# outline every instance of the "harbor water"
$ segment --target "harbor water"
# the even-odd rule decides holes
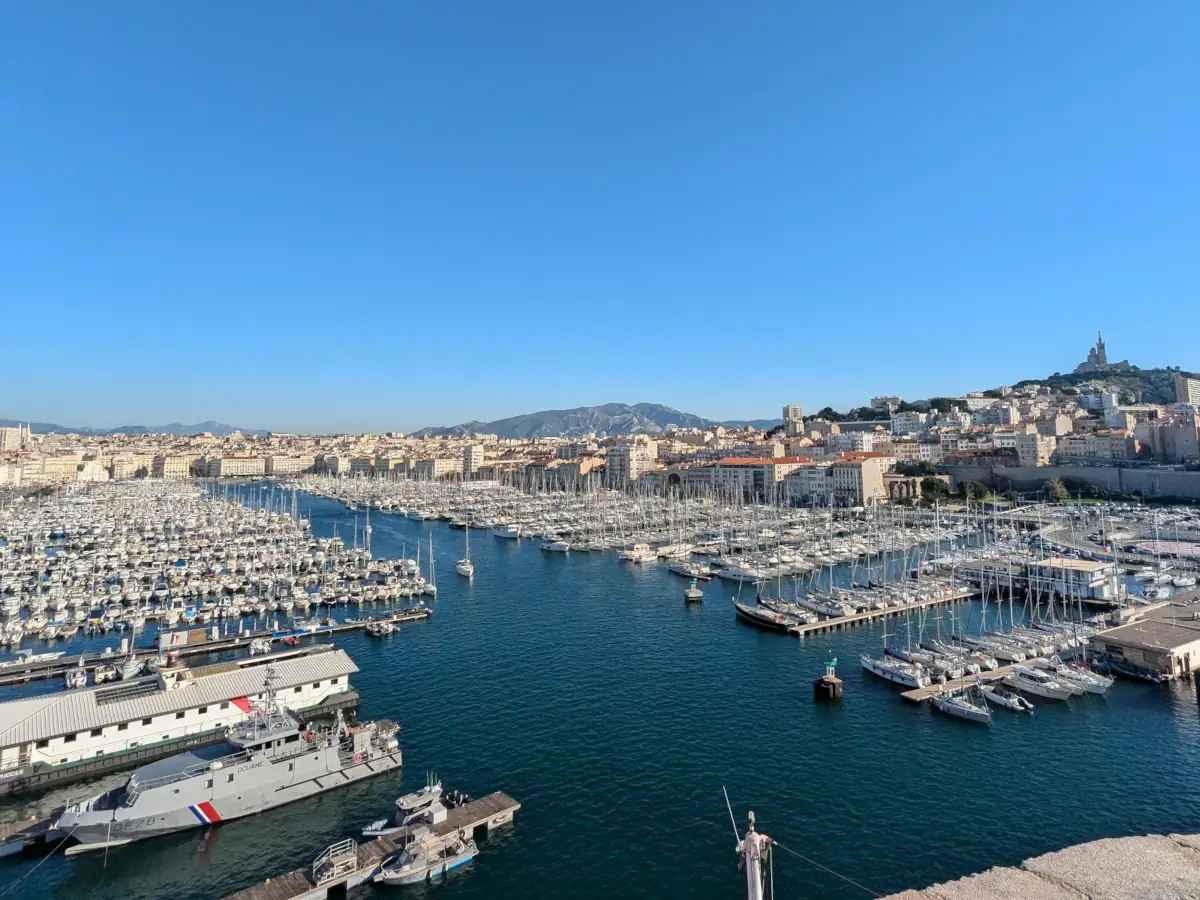
[[[448,787],[478,796],[501,789],[522,802],[515,823],[479,841],[479,856],[435,886],[403,889],[412,897],[730,898],[743,892],[722,786],[727,788],[740,829],[752,808],[761,829],[778,841],[881,894],[924,885],[1096,838],[1155,832],[1196,832],[1200,805],[1200,708],[1191,682],[1161,688],[1119,681],[1106,695],[1041,702],[1029,717],[998,710],[989,729],[902,702],[899,690],[861,671],[857,654],[880,646],[886,622],[800,639],[755,630],[735,620],[732,583],[712,581],[700,605],[684,606],[685,581],[659,565],[623,565],[610,553],[545,554],[535,541],[508,541],[472,531],[473,584],[453,573],[465,535],[442,524],[372,513],[375,556],[426,556],[432,534],[440,588],[432,617],[382,639],[354,632],[335,639],[357,662],[362,717],[391,717],[400,723],[405,770],[240,821],[67,861],[59,855],[0,861],[0,896],[140,900],[209,900],[306,864],[325,847],[387,813],[397,793],[418,788],[433,769]],[[868,894],[782,850],[774,858],[777,897],[858,899]],[[305,497],[315,534],[350,537],[364,518],[334,501]],[[846,695],[840,705],[813,704],[812,685],[830,653],[838,657]],[[8,817],[97,790],[77,783],[38,801],[6,801]],[[61,687],[36,684],[4,691],[4,698]],[[364,887],[355,896],[386,897],[399,890]],[[69,653],[114,641],[71,641]]]

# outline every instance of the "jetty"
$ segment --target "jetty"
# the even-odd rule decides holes
[[[982,684],[990,684],[998,682],[1012,674],[1013,666],[1010,664],[1001,666],[993,670],[950,679],[943,683],[937,682],[925,687],[907,690],[901,695],[904,700],[915,703],[930,702],[941,693],[950,693],[963,690],[977,683]],[[1034,660],[1028,660],[1021,665],[1033,666]]]
[[[225,900],[321,900],[332,895],[344,897],[347,890],[371,880],[388,858],[401,849],[399,843],[386,836],[361,844],[349,839],[331,845],[308,866],[265,881],[228,896]],[[503,792],[496,792],[450,810],[445,820],[431,827],[436,838],[444,839],[461,832],[473,834],[480,829],[490,830],[511,822],[521,804]]]
[[[995,867],[984,872],[919,890],[910,890],[888,896],[882,900],[1030,900],[1130,900],[1146,898],[1179,898],[1200,896],[1200,835],[1171,834],[1105,839],[1076,845],[1024,861],[1018,867]]]
[[[152,659],[168,651],[186,657],[247,648],[259,639],[275,644],[280,642],[295,644],[306,638],[316,638],[363,629],[371,622],[399,624],[423,621],[431,615],[431,610],[424,606],[414,606],[372,618],[368,621],[347,622],[331,620],[326,624],[310,626],[302,629],[265,629],[242,631],[195,643],[184,643],[153,648],[134,648],[132,652],[137,658]],[[97,653],[62,656],[52,660],[45,660],[0,668],[0,686],[65,676],[66,672],[82,668],[91,673],[98,666],[120,663],[126,655],[114,650],[110,653]],[[164,632],[164,637],[177,632]],[[193,631],[204,631],[208,629],[197,628]]]
[[[974,595],[973,590],[958,590],[900,606],[894,606],[876,610],[869,610],[845,616],[835,616],[817,622],[791,626],[787,631],[792,634],[801,637],[811,634],[822,633],[872,622],[881,619],[905,615],[911,611],[959,602],[968,599]]]

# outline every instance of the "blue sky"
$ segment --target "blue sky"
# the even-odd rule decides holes
[[[1103,327],[1112,357],[1199,370],[1197,286],[1200,281],[1200,5],[1190,2],[710,2],[318,3],[23,2],[0,5],[0,414],[70,424],[109,425],[214,419],[250,427],[317,430],[402,429],[609,401],[660,402],[715,419],[774,416],[783,402],[850,407],[885,392],[913,398],[985,387],[1072,368]]]

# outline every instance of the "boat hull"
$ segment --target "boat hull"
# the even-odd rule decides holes
[[[262,812],[402,767],[402,752],[397,750],[334,772],[322,774],[297,783],[277,788],[271,783],[260,789],[251,788],[236,795],[228,795],[176,809],[127,819],[102,820],[100,810],[91,813],[86,817],[97,821],[80,821],[77,825],[68,819],[61,819],[56,828],[79,842],[74,852],[86,851],[91,843],[98,848],[108,843],[135,841],[219,823]]]

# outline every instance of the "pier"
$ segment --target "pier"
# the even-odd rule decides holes
[[[139,659],[150,659],[169,651],[186,657],[247,648],[256,640],[261,639],[276,643],[291,639],[314,638],[363,629],[368,622],[335,622],[332,624],[298,630],[277,631],[270,629],[241,632],[200,643],[158,648],[134,648],[133,653]],[[111,665],[125,659],[123,654],[113,652],[72,655],[0,669],[0,686],[65,676],[66,672],[82,667],[90,673],[99,665]],[[421,621],[432,615],[428,607],[412,607],[370,620],[374,622],[389,622],[397,624]]]
[[[879,610],[869,610],[851,615],[832,617],[817,622],[791,626],[787,632],[802,637],[809,634],[822,633],[872,622],[878,619],[900,616],[916,610],[963,601],[974,595],[972,591],[957,591],[955,592],[897,607],[890,607]]]
[[[915,703],[931,702],[939,694],[964,690],[977,683],[984,684],[990,684],[1001,681],[1013,672],[1013,664],[1007,664],[987,672],[982,672],[977,675],[965,675],[959,678],[949,679],[944,683],[936,682],[926,687],[907,690],[901,695],[904,700]],[[1028,660],[1021,665],[1032,666],[1034,661]]]
[[[385,860],[400,849],[399,844],[386,836],[359,844],[349,839],[330,846],[308,866],[250,887],[229,896],[225,900],[321,900],[333,894],[343,896],[346,890],[369,881],[378,871]],[[437,838],[446,838],[459,832],[473,833],[482,828],[491,829],[511,822],[521,804],[503,792],[496,792],[450,810],[446,820],[431,827]]]

